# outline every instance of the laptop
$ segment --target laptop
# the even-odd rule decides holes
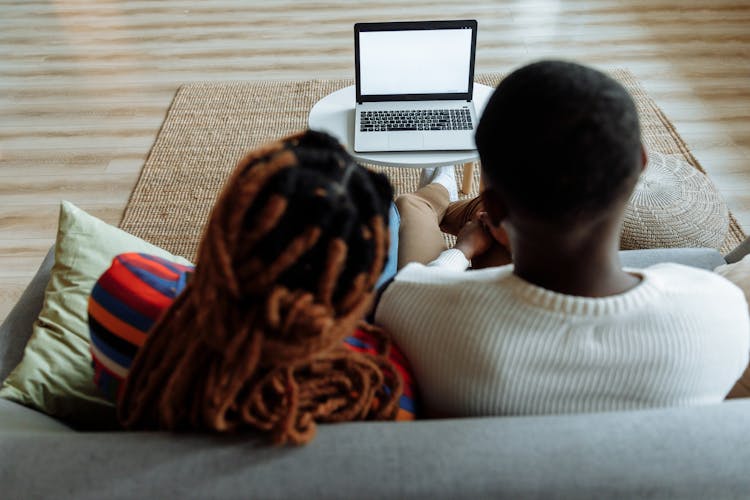
[[[477,28],[476,20],[361,23],[354,24],[356,97],[355,118],[354,152],[475,150],[474,135],[477,118],[472,100]]]

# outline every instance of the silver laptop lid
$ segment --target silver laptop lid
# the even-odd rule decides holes
[[[398,22],[378,23],[358,23],[354,24],[356,99],[358,103],[369,102],[423,100],[472,100],[477,27],[476,19],[451,21]]]

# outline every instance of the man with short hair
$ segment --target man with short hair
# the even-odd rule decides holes
[[[676,264],[661,264],[642,269],[623,269],[617,252],[625,207],[646,162],[635,105],[626,90],[606,74],[568,61],[542,61],[516,70],[499,84],[482,115],[476,135],[485,186],[480,199],[450,204],[455,195],[453,173],[437,168],[426,186],[397,200],[402,222],[399,239],[399,266],[404,266],[382,295],[374,318],[393,334],[412,364],[426,408],[433,414],[449,416],[561,413],[716,403],[722,400],[747,365],[750,348],[750,320],[742,292],[725,279],[707,271]],[[444,251],[440,228],[458,235],[455,247]],[[484,269],[468,271],[471,262]]]

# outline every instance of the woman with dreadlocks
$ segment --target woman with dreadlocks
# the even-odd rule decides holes
[[[368,419],[414,419],[414,393],[406,361],[384,332],[361,321],[372,304],[373,290],[386,261],[389,241],[388,215],[392,191],[386,178],[356,165],[339,144],[326,134],[307,132],[279,141],[249,154],[238,165],[214,207],[199,248],[197,267],[181,266],[149,255],[120,254],[94,287],[88,308],[96,384],[115,400],[123,427],[135,429],[187,429],[225,431],[252,428],[267,432],[275,443],[305,443],[314,437],[315,423]]]

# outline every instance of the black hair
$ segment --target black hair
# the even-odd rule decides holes
[[[541,61],[523,67],[513,72],[499,84],[488,103],[477,128],[476,141],[482,164],[482,171],[489,184],[503,195],[509,209],[550,220],[574,220],[606,211],[614,201],[631,192],[641,170],[641,143],[639,122],[636,107],[630,95],[622,85],[602,72],[575,63],[559,61]]]
[[[335,288],[334,301],[343,293],[351,288],[351,282],[358,275],[369,270],[378,250],[369,228],[374,216],[380,216],[386,225],[393,192],[387,177],[359,166],[334,138],[322,132],[308,131],[297,137],[286,141],[286,150],[293,154],[296,168],[283,169],[272,176],[245,217],[245,226],[252,227],[258,223],[259,210],[265,205],[268,197],[272,195],[286,197],[288,206],[278,223],[258,244],[257,255],[267,263],[272,263],[286,247],[307,228],[313,226],[320,228],[321,235],[317,243],[305,253],[279,277],[278,282],[291,289],[302,289],[315,293],[319,285],[320,276],[326,267],[330,241],[341,238],[347,245],[346,261]]]

